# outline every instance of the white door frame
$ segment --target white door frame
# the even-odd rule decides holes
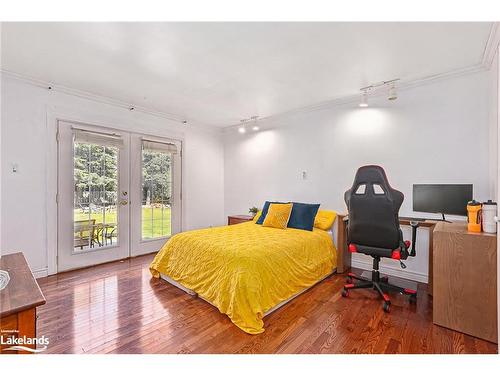
[[[139,129],[139,123],[131,119],[119,119],[115,118],[110,121],[109,116],[96,115],[91,114],[87,111],[71,108],[63,108],[59,106],[49,105],[46,110],[46,140],[45,144],[47,145],[45,157],[46,161],[46,168],[45,172],[46,180],[46,238],[47,260],[47,275],[53,275],[58,273],[57,264],[57,205],[56,201],[57,187],[57,127],[58,121],[72,122],[94,126],[99,126],[114,129],[121,131],[137,132],[149,136],[158,136],[166,138],[176,139],[182,143],[183,151],[183,155],[181,165],[182,170],[185,171],[186,142],[184,133],[170,129],[163,129],[155,130],[154,134],[149,129]],[[181,232],[185,226],[185,205],[181,203]],[[181,182],[182,196],[186,197],[186,185],[182,176]],[[165,120],[168,126],[170,121]]]

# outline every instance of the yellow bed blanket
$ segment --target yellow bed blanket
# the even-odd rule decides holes
[[[150,266],[152,275],[158,278],[163,274],[194,291],[200,296],[214,305],[231,319],[234,324],[247,333],[254,334],[262,333],[264,329],[263,316],[266,311],[316,283],[332,272],[336,265],[336,251],[330,234],[322,230],[314,228],[313,232],[289,228],[285,230],[261,226],[251,221],[241,224],[183,232],[172,237],[157,254]]]

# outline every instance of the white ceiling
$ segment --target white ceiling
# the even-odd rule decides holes
[[[232,125],[253,115],[267,116],[360,92],[358,88],[377,82],[394,78],[410,80],[480,64],[492,23],[2,23],[2,69],[72,88],[121,100],[133,104],[218,126]]]

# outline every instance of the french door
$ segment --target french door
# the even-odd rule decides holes
[[[135,198],[130,207],[130,236],[131,246],[130,251],[131,257],[157,251],[170,236],[181,231],[181,149],[181,142],[169,139],[146,136],[138,134],[130,134],[131,165],[130,193]]]
[[[157,251],[174,234],[181,230],[181,142],[174,140],[67,122],[58,121],[58,241],[57,264],[59,272],[88,266]]]

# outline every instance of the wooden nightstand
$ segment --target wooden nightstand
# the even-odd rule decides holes
[[[253,216],[247,215],[231,215],[229,216],[228,217],[228,225],[232,225],[241,223],[251,221],[253,220]]]

